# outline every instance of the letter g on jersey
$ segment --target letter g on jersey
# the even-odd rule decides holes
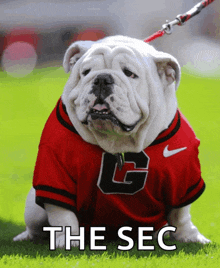
[[[103,153],[102,158],[102,163],[98,180],[97,185],[104,194],[128,194],[132,195],[138,192],[144,188],[147,179],[149,162],[149,158],[143,150],[139,153],[125,153],[125,163],[134,163],[134,169],[128,170],[123,178],[123,182],[119,182],[116,177],[121,175],[116,173],[117,165],[117,161],[114,155],[107,153]]]

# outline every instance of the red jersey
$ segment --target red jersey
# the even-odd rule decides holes
[[[125,226],[137,227],[146,226],[152,226],[157,230],[167,223],[166,216],[172,208],[180,208],[193,202],[201,195],[205,188],[205,184],[202,178],[198,156],[199,141],[189,124],[178,109],[170,127],[162,132],[152,144],[139,153],[124,153],[125,163],[120,171],[117,165],[117,161],[114,155],[104,152],[99,146],[90,144],[84,141],[71,123],[60,99],[57,105],[49,117],[42,134],[34,174],[33,185],[36,190],[36,203],[44,208],[44,203],[49,203],[69,209],[77,214],[80,225],[85,227],[96,226],[108,226],[116,229]]]

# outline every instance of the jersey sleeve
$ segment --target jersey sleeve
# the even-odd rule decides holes
[[[190,204],[200,197],[205,189],[205,184],[201,176],[201,172],[200,163],[198,156],[199,153],[198,148],[200,142],[197,138],[193,145],[188,148],[181,154],[179,154],[179,157],[174,159],[168,166],[164,175],[165,178],[163,184],[163,197],[167,206],[170,208],[180,208]]]
[[[33,186],[36,191],[36,203],[44,208],[44,203],[48,203],[63,207],[69,210],[76,212],[76,183],[73,179],[64,163],[66,161],[62,161],[62,149],[56,151],[48,145],[40,145],[39,148],[33,179]]]

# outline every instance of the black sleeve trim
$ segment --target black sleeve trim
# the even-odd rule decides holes
[[[76,201],[76,195],[72,194],[71,194],[65,190],[60,189],[49,186],[43,185],[38,185],[34,187],[36,191],[37,190],[40,190],[50,192],[64,196],[73,200]]]
[[[70,205],[56,200],[44,197],[37,196],[35,200],[36,204],[38,204],[40,206],[45,209],[44,204],[46,203],[58,206],[64,208],[65,208],[73,212],[77,215],[77,212],[76,207]]]
[[[204,182],[203,186],[199,192],[194,196],[190,199],[183,203],[177,206],[172,207],[174,208],[181,208],[186,206],[192,203],[199,198],[204,191],[206,186],[205,187],[205,183]],[[192,185],[191,189],[193,187]]]
[[[185,193],[188,194],[196,188],[199,184],[202,179],[201,177],[198,182],[192,186],[188,188],[187,192]]]

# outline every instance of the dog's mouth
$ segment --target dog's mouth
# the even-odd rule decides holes
[[[138,123],[141,120],[138,120],[135,124],[131,125],[126,125],[119,121],[112,111],[110,109],[108,104],[106,103],[102,104],[97,104],[92,107],[89,112],[85,121],[81,122],[86,125],[88,125],[89,121],[89,117],[91,117],[92,120],[109,120],[115,125],[120,127],[123,131],[128,132],[132,131]]]

